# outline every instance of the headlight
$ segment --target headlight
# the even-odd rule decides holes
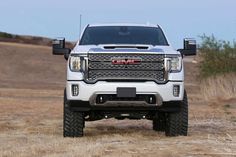
[[[77,71],[75,72],[80,71],[81,67],[81,62],[80,57],[76,56],[71,56],[70,59],[70,67],[71,71]]]
[[[180,72],[182,68],[182,57],[181,56],[177,56],[175,57],[171,57],[170,60],[170,71],[173,72]]]

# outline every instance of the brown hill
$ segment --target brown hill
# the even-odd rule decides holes
[[[44,37],[34,36],[24,35],[20,35],[12,34],[4,32],[0,32],[0,42],[4,42],[17,43],[27,44],[36,45],[51,46],[52,42],[52,39]],[[66,42],[66,46],[70,48],[72,48],[75,43],[76,42]]]
[[[65,67],[66,62],[62,56],[53,56],[51,51],[51,47],[45,46],[41,46],[25,44],[11,43],[0,42],[0,60],[1,58],[0,67],[0,88],[31,88],[36,89],[41,88],[50,88],[54,89],[63,88],[65,83],[66,77],[66,65]]]

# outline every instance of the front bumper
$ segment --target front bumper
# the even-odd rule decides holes
[[[135,87],[136,89],[136,94],[145,94],[156,95],[158,99],[159,103],[171,101],[178,101],[183,100],[184,90],[184,83],[182,82],[176,81],[170,81],[165,84],[158,84],[152,81],[142,82],[112,82],[100,81],[94,84],[86,84],[85,82],[81,81],[67,81],[66,89],[67,95],[67,99],[70,100],[89,101],[92,106],[93,105],[95,104],[91,104],[95,98],[96,95],[101,94],[117,94],[116,92],[118,87]],[[79,92],[78,96],[73,96],[72,93],[72,85],[78,85],[79,87]],[[180,89],[179,88],[180,91],[179,96],[174,96],[173,91],[174,84],[175,85],[179,85]]]

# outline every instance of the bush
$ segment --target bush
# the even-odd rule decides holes
[[[10,33],[0,32],[0,37],[5,38],[13,38],[13,35],[9,34]]]
[[[200,68],[200,74],[202,78],[205,78],[211,76],[215,76],[218,74],[232,73],[236,73],[236,42],[232,42],[234,43],[232,44],[228,41],[221,40],[217,40],[214,36],[215,35],[209,36],[204,35],[199,37],[203,40],[199,48],[200,52],[200,57],[201,55],[202,60]]]

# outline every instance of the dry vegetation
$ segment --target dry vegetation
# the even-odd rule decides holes
[[[200,54],[200,56],[202,59],[200,66],[200,76],[203,78],[225,74],[232,73],[236,73],[236,61],[235,63],[236,57],[236,42],[231,43],[228,41],[221,40],[217,40],[214,36],[215,35],[209,36],[203,35],[202,37],[201,35],[202,41],[202,42],[199,48]]]
[[[216,94],[215,89],[220,92],[224,92],[225,88],[235,90],[235,79],[229,84],[224,82],[222,78],[214,79],[206,81],[205,88],[202,92],[197,79],[198,67],[198,63],[192,62],[192,58],[186,58],[185,62],[186,74],[186,87],[189,94],[190,114],[189,137],[165,137],[164,133],[160,133],[152,131],[151,121],[144,120],[136,121],[132,121],[128,120],[120,121],[112,119],[86,123],[85,133],[85,137],[81,138],[62,138],[62,100],[65,77],[65,62],[61,56],[51,56],[51,49],[47,47],[16,44],[12,44],[0,43],[0,56],[1,57],[0,68],[0,157],[7,156],[53,156],[91,156],[95,157],[100,156],[125,156],[129,157],[144,156],[162,156],[166,157],[201,156],[208,156],[212,157],[223,156],[236,156],[236,96],[230,92],[226,91],[226,95]],[[214,99],[202,99],[204,94]],[[220,90],[219,85],[225,83]],[[211,85],[216,81],[214,87]]]
[[[230,74],[225,74],[217,76],[212,76],[201,81],[201,91],[205,99],[205,100],[222,99],[226,100],[234,98],[236,98],[236,74],[234,73],[228,73]]]

